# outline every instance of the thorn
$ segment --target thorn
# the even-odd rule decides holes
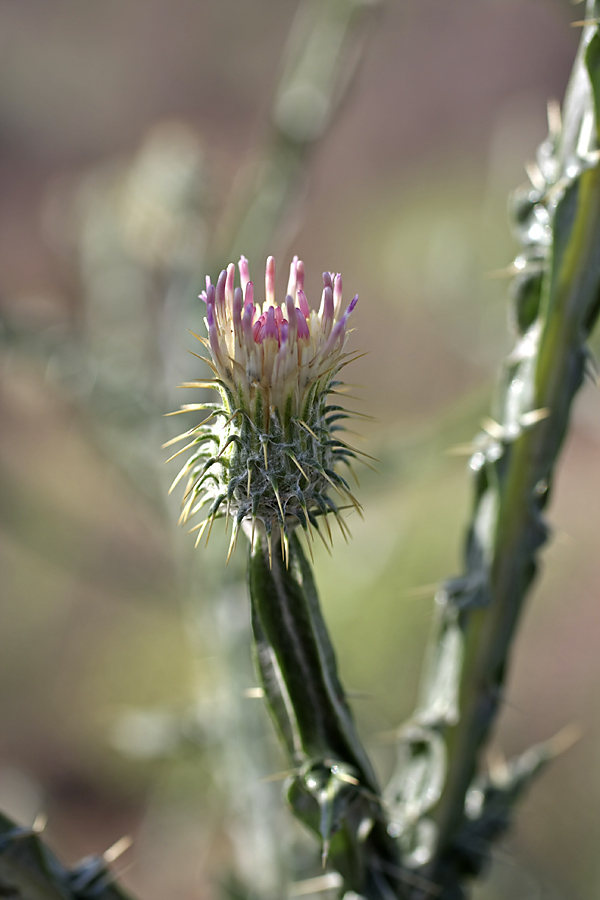
[[[343,520],[338,511],[337,510],[334,514],[339,527],[343,537],[346,543],[348,543],[348,539],[350,535],[350,532]]]
[[[201,380],[189,382],[185,382],[177,386],[178,389],[184,389],[188,388],[197,389],[201,388],[218,390],[218,384],[214,383],[218,380],[216,379],[211,381]]]
[[[168,495],[170,495],[178,484],[181,479],[185,473],[189,470],[190,466],[190,461],[188,460],[175,478],[170,487],[168,491]]]
[[[521,425],[525,427],[531,426],[551,415],[551,410],[548,408],[542,408],[530,411],[521,415],[520,420]]]
[[[306,545],[310,556],[311,562],[314,566],[314,557],[313,550],[312,546],[314,542],[314,534],[312,530],[312,526],[310,520],[307,515],[307,520],[309,532],[306,538]]]
[[[207,548],[210,537],[212,529],[215,519],[215,514],[211,515],[207,521],[211,522],[210,523],[208,529],[205,545]]]
[[[294,770],[287,770],[289,771],[278,772],[261,778],[259,783],[268,783],[278,781],[282,781],[286,778],[294,774]]]
[[[270,529],[267,533],[268,556],[269,560],[269,568],[272,569],[272,544],[271,533]]]
[[[264,689],[260,687],[255,687],[246,689],[242,692],[242,696],[247,699],[262,699],[265,695]]]
[[[286,551],[284,537],[283,533],[280,532],[280,542],[282,561],[286,567],[287,569],[286,555]]]
[[[295,464],[302,474],[308,483],[309,480],[308,477],[294,454],[290,451],[288,455],[289,457]]]
[[[329,872],[327,874],[292,883],[289,888],[289,897],[296,897],[320,894],[325,891],[335,890],[342,887],[342,876],[336,872]]]
[[[198,525],[200,526],[196,526],[199,530],[195,543],[195,548],[197,548],[201,540],[208,523],[209,519],[208,518]]]
[[[103,853],[103,858],[106,863],[111,863],[115,861],[128,849],[132,846],[133,840],[131,836],[123,836]]]
[[[321,531],[317,526],[317,533],[322,541],[327,552],[330,556],[332,555],[330,546],[327,542],[324,536],[321,532]]]
[[[41,812],[36,815],[32,827],[32,831],[36,834],[42,834],[47,826],[48,818],[46,813]]]
[[[184,432],[176,437],[172,438],[161,445],[161,449],[165,449],[181,440],[194,434],[196,430],[196,425],[186,432]]]
[[[490,270],[485,273],[485,276],[490,279],[500,279],[511,278],[520,271],[512,262],[510,265],[499,269]]]
[[[547,104],[547,116],[549,131],[550,135],[559,135],[562,129],[562,119],[561,108],[559,102],[555,100],[549,100]],[[580,2],[580,0],[576,0],[576,2]]]
[[[435,594],[439,587],[439,583],[433,583],[431,584],[423,585],[401,591],[402,596],[407,599],[419,599],[429,597],[433,594]]]
[[[300,419],[297,419],[298,423],[318,442],[319,442],[319,440],[317,436],[314,432],[307,424],[307,423]]]
[[[350,784],[356,786],[360,784],[360,780],[347,773],[342,772],[338,772],[335,777],[342,782]]]
[[[549,739],[548,743],[552,752],[556,756],[562,754],[581,739],[584,733],[583,727],[577,721],[569,724],[562,729],[553,737]]]
[[[591,19],[586,19],[575,21],[569,24],[573,28],[578,27],[583,27],[592,26],[596,25],[600,23],[600,18],[589,18]]]
[[[333,538],[328,518],[327,513],[324,517],[324,523],[327,530],[328,536],[330,543],[331,546],[333,546]]]
[[[487,766],[490,777],[502,783],[507,782],[509,771],[506,757],[501,749],[497,747],[490,747],[487,752]]]
[[[278,488],[277,483],[274,478],[271,481],[271,482],[276,498],[281,516],[282,526],[285,522],[285,517],[283,507],[281,501],[280,494]]]
[[[168,463],[185,452],[192,447],[197,443],[196,439],[191,442],[179,450],[166,460],[165,464]]]
[[[500,424],[490,417],[485,417],[481,422],[481,428],[485,431],[492,437],[497,440],[502,440],[504,436],[504,428]]]
[[[193,504],[194,500],[194,495],[191,491],[189,497],[180,515],[178,522],[179,525],[182,525],[186,523],[189,516],[190,510]]]
[[[233,524],[232,534],[228,552],[226,561],[226,565],[228,565],[233,552],[234,552],[237,541],[238,528],[236,523]]]
[[[531,182],[533,187],[541,191],[545,191],[546,187],[547,187],[546,182],[538,166],[535,162],[530,162],[525,165],[525,171]]]
[[[467,443],[463,444],[458,444],[448,448],[444,451],[445,455],[454,456],[471,456],[474,451],[476,447],[474,443]]]

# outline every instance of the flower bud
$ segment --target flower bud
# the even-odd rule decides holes
[[[247,260],[242,256],[239,265],[241,287],[234,287],[235,267],[231,263],[213,286],[209,278],[201,298],[206,305],[207,338],[197,336],[211,354],[204,358],[214,375],[213,380],[188,383],[188,387],[209,387],[219,392],[221,403],[183,405],[181,412],[201,409],[210,411],[201,423],[168,443],[189,438],[189,444],[178,452],[192,451],[171,487],[187,476],[181,519],[183,523],[205,508],[207,517],[194,528],[198,531],[197,544],[218,516],[233,521],[230,555],[242,524],[253,536],[255,528],[263,528],[270,543],[273,532],[281,533],[284,555],[290,530],[299,524],[311,537],[314,529],[326,540],[318,526],[330,512],[335,516],[344,535],[347,530],[339,511],[349,505],[361,509],[336,465],[343,462],[349,467],[357,452],[339,437],[343,422],[352,414],[330,399],[339,391],[340,383],[335,376],[351,357],[345,350],[348,320],[358,300],[356,296],[341,315],[341,276],[325,273],[320,311],[311,310],[304,292],[304,264],[295,256],[291,264],[287,295],[281,304],[275,303],[275,264],[272,256],[266,261],[265,304],[256,303]],[[325,534],[332,538],[328,523]]]

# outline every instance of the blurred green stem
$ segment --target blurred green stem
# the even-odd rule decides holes
[[[279,240],[278,230],[300,192],[306,159],[311,149],[323,135],[346,92],[359,58],[360,44],[358,30],[374,0],[304,0],[298,8],[282,58],[285,63],[271,109],[269,138],[257,162],[250,165],[225,220],[216,255],[223,251],[224,262],[238,258],[242,253],[251,259],[263,259],[274,239]]]

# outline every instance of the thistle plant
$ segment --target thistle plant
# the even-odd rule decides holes
[[[209,410],[207,418],[169,443],[191,439],[177,454],[192,451],[173,484],[188,475],[181,520],[183,524],[208,505],[207,516],[193,529],[198,531],[197,543],[220,515],[232,520],[231,555],[241,526],[250,530],[253,544],[257,529],[265,535],[271,557],[273,534],[281,535],[281,552],[289,560],[289,537],[298,524],[309,534],[313,528],[322,535],[318,522],[332,512],[344,532],[346,528],[339,509],[348,504],[361,509],[346,480],[336,469],[338,462],[350,465],[359,453],[338,436],[349,411],[334,401],[341,383],[335,377],[353,355],[345,352],[348,320],[357,302],[357,295],[342,314],[342,278],[326,272],[319,311],[310,309],[304,290],[304,264],[294,256],[284,304],[275,303],[275,264],[272,256],[266,261],[265,304],[256,303],[247,261],[243,256],[239,263],[241,286],[234,287],[235,266],[231,263],[213,286],[209,278],[201,297],[206,305],[207,338],[196,336],[210,352],[211,357],[202,357],[214,374],[213,380],[193,382],[186,386],[212,388],[220,394],[221,402],[186,405],[181,411]]]
[[[398,768],[383,794],[357,733],[337,672],[334,652],[321,614],[312,573],[298,539],[297,528],[321,531],[329,511],[340,521],[340,502],[360,508],[335,463],[350,463],[357,453],[336,434],[348,412],[328,398],[340,388],[336,375],[349,358],[344,349],[348,320],[357,298],[341,315],[341,280],[326,273],[320,313],[310,312],[303,292],[303,266],[294,258],[285,304],[275,304],[273,261],[267,263],[266,304],[257,307],[245,259],[240,260],[241,287],[235,289],[233,265],[205,290],[207,338],[199,338],[209,350],[214,379],[190,385],[217,389],[221,404],[194,404],[183,410],[208,410],[208,417],[177,439],[190,438],[191,455],[175,481],[187,476],[182,521],[209,505],[207,516],[197,527],[200,537],[219,515],[233,521],[230,554],[242,526],[250,536],[249,581],[256,662],[268,704],[294,768],[287,785],[288,799],[297,817],[320,837],[324,866],[329,859],[340,875],[342,892],[352,891],[367,900],[436,896],[449,900],[466,897],[466,881],[482,871],[493,843],[509,826],[515,801],[560,746],[552,741],[531,749],[498,772],[481,769],[480,757],[500,708],[510,649],[526,594],[537,569],[537,556],[550,531],[543,517],[558,454],[567,430],[572,401],[590,364],[586,341],[600,309],[600,2],[589,0],[582,41],[562,117],[553,108],[549,133],[530,172],[531,182],[514,203],[515,231],[522,246],[513,266],[516,345],[507,360],[494,416],[473,444],[470,466],[475,480],[475,506],[467,537],[464,574],[445,583],[436,594],[438,621],[429,656],[421,701],[412,720],[400,731]]]
[[[492,843],[509,827],[515,802],[533,777],[564,743],[563,739],[531,748],[521,757],[487,773],[481,759],[502,702],[511,647],[527,592],[537,571],[539,552],[551,533],[543,513],[549,499],[556,462],[569,425],[572,402],[586,374],[595,377],[587,342],[600,308],[600,3],[589,0],[579,49],[562,111],[549,107],[549,134],[538,150],[536,163],[529,168],[530,183],[512,198],[513,225],[520,247],[510,273],[514,275],[512,319],[517,341],[506,361],[494,412],[473,444],[470,462],[475,492],[474,508],[467,534],[463,574],[442,584],[436,596],[437,622],[426,667],[421,700],[412,720],[401,730],[397,771],[385,795],[394,829],[402,845],[404,861],[438,887],[441,898],[465,897],[464,880],[480,873],[488,860]]]
[[[218,516],[232,522],[231,554],[242,526],[250,539],[249,576],[255,656],[267,702],[295,769],[288,783],[288,798],[298,817],[321,838],[323,865],[330,857],[349,887],[368,899],[397,895],[399,866],[395,843],[387,831],[376,777],[358,736],[337,673],[335,657],[320,610],[311,570],[297,535],[298,526],[308,535],[308,546],[316,531],[327,544],[332,538],[327,516],[334,515],[344,536],[348,531],[340,511],[347,506],[361,510],[337,464],[351,465],[359,453],[339,436],[350,413],[336,398],[342,394],[338,372],[356,355],[346,351],[347,322],[359,298],[355,297],[342,313],[342,276],[326,272],[319,310],[310,309],[304,290],[304,264],[294,257],[284,304],[275,304],[275,260],[267,259],[264,305],[257,304],[246,260],[242,256],[239,265],[241,287],[234,287],[235,266],[222,271],[215,287],[208,279],[205,293],[207,338],[198,337],[211,353],[204,360],[214,374],[214,379],[188,383],[192,387],[209,387],[219,392],[222,402],[185,405],[181,411],[208,410],[207,418],[174,440],[191,439],[181,452],[192,450],[173,485],[187,474],[182,516],[184,522],[208,505],[207,517],[196,527],[199,541]]]
[[[169,443],[187,440],[180,454],[190,453],[174,483],[185,482],[181,520],[185,524],[204,511],[205,518],[195,526],[198,544],[219,517],[231,528],[230,556],[243,529],[249,539],[248,575],[255,660],[267,704],[291,763],[285,790],[294,815],[319,837],[322,865],[332,867],[341,896],[371,900],[465,899],[468,880],[482,873],[494,842],[508,829],[517,799],[560,747],[560,740],[537,745],[497,770],[486,771],[481,758],[501,706],[511,647],[528,589],[536,573],[539,551],[550,535],[544,515],[574,396],[592,365],[586,342],[600,310],[600,0],[588,0],[582,40],[561,118],[555,109],[528,186],[514,197],[513,220],[520,247],[512,269],[516,345],[506,362],[495,409],[473,446],[470,462],[475,494],[462,574],[443,583],[436,595],[437,620],[426,664],[422,695],[412,720],[399,730],[397,770],[383,792],[360,739],[338,675],[334,650],[321,612],[313,575],[298,535],[303,531],[310,551],[315,533],[331,545],[330,517],[346,535],[345,509],[361,510],[345,476],[359,453],[340,436],[348,416],[339,372],[355,355],[346,350],[349,322],[357,297],[343,310],[341,276],[325,273],[320,309],[311,310],[304,292],[304,266],[294,257],[285,300],[276,303],[274,260],[267,261],[264,304],[256,301],[246,259],[240,259],[238,288],[232,263],[204,292],[206,337],[198,336],[210,355],[203,358],[215,377],[188,383],[190,387],[217,391],[220,401],[186,404],[180,412],[205,414],[203,420]],[[0,815],[0,893],[25,900],[125,898],[107,870],[106,858],[89,860],[69,871],[48,851],[35,829],[22,829]]]

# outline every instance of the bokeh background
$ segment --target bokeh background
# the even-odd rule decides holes
[[[164,467],[160,443],[175,432],[161,414],[179,405],[178,381],[202,375],[187,349],[196,349],[187,328],[202,328],[197,292],[233,253],[246,252],[257,282],[267,252],[275,253],[282,272],[295,251],[305,260],[313,299],[323,270],[343,271],[347,295],[360,294],[352,346],[370,351],[348,373],[373,421],[357,424],[359,447],[379,458],[378,473],[360,473],[365,522],[351,516],[352,543],[339,539],[333,558],[316,548],[317,577],[342,668],[365,739],[384,779],[394,762],[392,731],[411,714],[437,580],[456,572],[471,498],[465,460],[447,451],[471,438],[489,407],[498,365],[510,346],[505,269],[514,251],[505,204],[546,131],[545,102],[563,94],[579,35],[569,24],[582,10],[563,0],[391,0],[375,4],[295,0],[0,0],[0,574],[0,808],[26,825],[46,812],[48,841],[68,863],[106,848],[124,834],[134,835],[134,845],[115,867],[140,900],[269,897],[283,869],[299,881],[320,873],[312,843],[296,831],[283,809],[279,783],[263,779],[285,766],[253,687],[241,551],[225,571],[223,538],[216,527],[208,549],[191,553],[192,538],[176,531],[178,496],[165,497],[177,464]],[[475,892],[481,900],[587,898],[600,890],[600,698],[600,530],[600,396],[588,385],[579,398],[550,513],[556,535],[524,617],[493,753],[510,755],[576,721],[584,736],[533,786],[512,835],[497,849],[488,881]]]

